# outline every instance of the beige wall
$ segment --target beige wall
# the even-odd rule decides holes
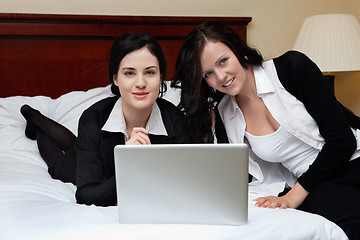
[[[346,106],[353,111],[358,115],[360,115],[360,71],[358,72],[344,72],[335,74],[336,77],[335,82],[335,93],[340,102],[341,102]],[[341,8],[344,12],[354,14],[360,22],[360,0],[343,0]]]
[[[0,12],[21,13],[77,14],[134,15],[173,16],[245,16],[254,18],[248,27],[248,43],[252,46],[258,48],[267,59],[275,57],[292,48],[298,32],[304,19],[308,16],[317,14],[336,13],[352,13],[360,19],[360,0],[304,0],[302,1],[294,0],[195,0],[118,0],[8,0],[0,0]],[[341,102],[355,112],[360,115],[360,73],[340,73],[336,74],[336,80],[335,89],[336,95]]]

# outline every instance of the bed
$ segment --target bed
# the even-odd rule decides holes
[[[0,182],[0,240],[59,239],[147,239],[206,239],[210,240],[243,239],[348,239],[343,231],[333,223],[319,216],[295,210],[265,209],[254,207],[253,199],[266,194],[266,187],[262,191],[249,189],[249,219],[248,224],[240,226],[174,224],[160,225],[124,225],[118,223],[116,207],[99,207],[76,204],[74,194],[76,187],[71,184],[52,179],[48,173],[46,165],[40,157],[35,143],[24,136],[25,122],[18,109],[25,103],[38,109],[44,114],[60,122],[76,134],[78,120],[82,111],[95,102],[112,94],[107,79],[107,54],[114,37],[128,31],[139,32],[148,32],[157,38],[163,46],[169,64],[167,78],[170,82],[174,75],[174,68],[177,52],[185,36],[194,26],[203,21],[223,21],[232,27],[246,40],[246,25],[251,21],[251,17],[163,17],[117,16],[57,15],[15,14],[0,14]],[[164,97],[176,104],[179,98],[179,90],[170,89]]]

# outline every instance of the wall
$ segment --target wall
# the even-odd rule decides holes
[[[71,0],[0,0],[0,12],[41,13],[66,14],[96,14],[119,15],[146,15],[193,16],[249,16],[254,19],[250,24],[248,30],[248,42],[259,49],[267,59],[281,54],[282,52],[291,48],[302,23],[306,16],[321,13],[330,13],[337,12],[340,7],[340,0],[321,0],[317,1],[307,0],[300,1],[292,0],[224,0],[220,1],[216,0],[184,0],[180,1],[172,0]]]
[[[360,115],[360,71],[358,72],[348,72],[336,73],[335,86],[335,93],[339,101],[343,103],[347,107],[351,110],[358,115]],[[356,16],[360,22],[360,0],[343,0],[341,8],[345,13],[350,13]]]
[[[252,22],[248,25],[248,43],[252,46],[258,48],[266,59],[278,56],[284,52],[291,49],[304,19],[308,16],[317,14],[336,13],[344,12],[354,14],[360,20],[360,1],[356,0],[317,0],[319,1],[307,0],[300,1],[294,0],[224,0],[220,1],[216,0],[184,0],[180,1],[174,0],[74,0],[0,0],[0,12],[21,13],[77,14],[129,15],[178,16],[249,16],[253,18]],[[340,73],[336,74],[335,92],[338,99],[355,112],[360,115],[360,73]]]

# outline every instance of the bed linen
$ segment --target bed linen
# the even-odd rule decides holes
[[[39,110],[44,114],[66,126],[77,135],[77,123],[82,111],[98,100],[111,96],[110,85],[85,91],[71,92],[55,99],[44,96],[28,97],[20,96],[0,98],[0,239],[4,240],[86,239],[121,239],[142,240],[147,239],[208,239],[212,240],[247,239],[332,239],[340,240],[347,238],[343,231],[333,223],[320,216],[291,209],[265,209],[255,207],[253,199],[266,194],[266,189],[262,192],[249,186],[249,223],[241,226],[209,225],[187,225],[165,224],[161,225],[139,224],[118,224],[117,207],[101,207],[76,204],[74,195],[76,188],[73,184],[52,179],[47,171],[47,167],[38,152],[36,142],[28,139],[24,136],[25,122],[19,111],[20,107],[25,103]],[[165,97],[176,104],[179,96],[177,90],[170,89]]]

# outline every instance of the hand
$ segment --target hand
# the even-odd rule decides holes
[[[301,205],[301,204],[304,200],[308,194],[309,192],[304,189],[299,183],[296,183],[292,189],[285,195],[281,197],[270,196],[266,197],[262,197],[255,199],[256,203],[255,206],[267,208],[278,208],[282,209],[291,208],[296,208]]]
[[[279,197],[272,196],[262,197],[258,198],[253,201],[257,201],[256,202],[255,206],[265,208],[278,208],[282,209],[291,208],[296,208],[296,206],[292,203],[291,199],[288,198],[287,195],[283,195],[285,196]]]
[[[150,140],[148,136],[148,131],[144,128],[140,127],[136,127],[132,129],[131,136],[129,140],[124,144],[127,145],[144,145],[151,144]]]

